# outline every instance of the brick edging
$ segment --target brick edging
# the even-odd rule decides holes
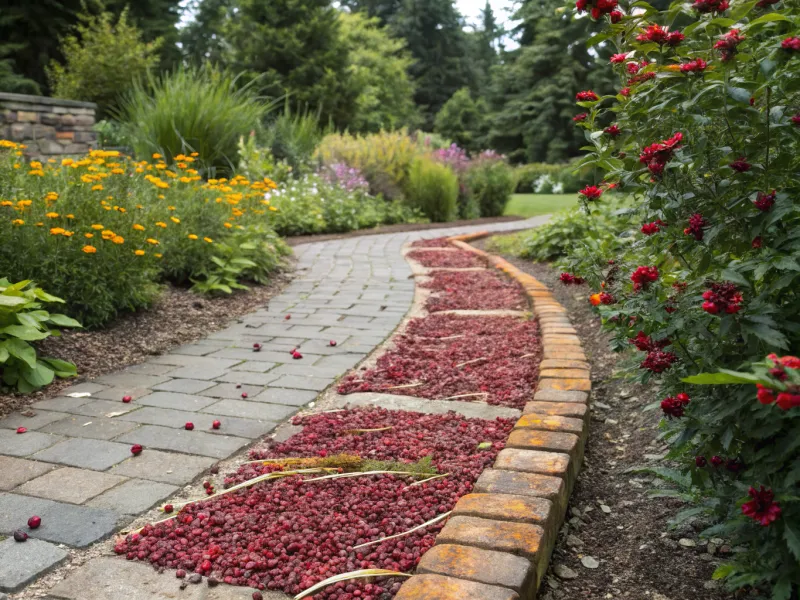
[[[557,534],[565,518],[568,499],[580,469],[589,424],[590,367],[580,341],[564,307],[559,304],[546,286],[504,259],[470,246],[467,242],[487,236],[487,231],[447,238],[454,246],[481,256],[523,287],[542,332],[543,357],[536,391],[509,436],[505,449],[499,453],[493,466],[481,474],[472,492],[460,499],[446,525],[437,536],[435,546],[424,554],[415,575],[405,582],[396,596],[396,600],[534,600],[548,565]]]

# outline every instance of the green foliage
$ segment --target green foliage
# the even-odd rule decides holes
[[[230,173],[237,160],[237,146],[239,137],[255,130],[272,107],[255,96],[252,84],[242,86],[238,78],[207,65],[202,67],[189,67],[137,82],[121,100],[117,117],[125,126],[126,132],[138,156],[147,157],[154,153],[160,153],[170,161],[178,154],[199,153],[206,169],[216,168]]]
[[[455,93],[443,106],[436,116],[434,127],[435,131],[441,135],[450,139],[460,147],[471,153],[476,153],[484,148],[485,138],[488,132],[486,118],[488,107],[482,99],[474,100],[468,88],[462,88]]]
[[[39,85],[34,81],[21,75],[15,71],[15,62],[12,55],[16,46],[12,46],[0,43],[0,92],[36,95],[41,93]]]
[[[684,393],[691,397],[682,414],[662,422],[662,438],[672,445],[668,458],[687,481],[672,480],[681,496],[695,504],[691,507],[716,522],[703,535],[726,537],[738,553],[714,574],[733,588],[747,587],[771,593],[772,600],[797,598],[800,575],[800,511],[798,455],[800,451],[800,378],[794,360],[777,356],[800,354],[800,137],[792,117],[798,113],[800,69],[797,52],[781,48],[781,42],[799,34],[800,8],[795,2],[763,6],[734,2],[726,15],[693,13],[688,4],[675,3],[663,13],[647,5],[602,34],[612,52],[633,52],[656,77],[631,86],[630,96],[606,96],[580,105],[589,114],[582,126],[590,153],[583,162],[634,196],[638,223],[660,223],[658,231],[634,235],[626,249],[604,248],[572,258],[570,267],[596,290],[603,281],[616,302],[598,309],[617,349],[632,347],[628,340],[641,332],[653,340],[664,340],[672,362],[662,371],[640,351],[630,362],[629,374],[638,381],[657,386],[662,398]],[[682,21],[685,40],[673,49],[635,39],[647,23],[669,24]],[[773,518],[758,523],[743,510],[762,486],[774,497]],[[722,61],[712,46],[733,28],[741,38]],[[640,266],[658,267],[658,278],[634,289],[630,276]],[[699,57],[711,63],[702,73],[681,72],[679,66]],[[601,133],[611,118],[623,133],[615,138]],[[626,65],[612,67],[628,83]],[[759,504],[763,512],[773,502],[764,497]],[[662,142],[679,133],[671,149]]]
[[[349,82],[357,92],[354,114],[348,125],[349,130],[355,132],[376,132],[386,129],[391,130],[413,125],[420,118],[413,100],[415,87],[408,73],[413,60],[405,48],[405,41],[392,38],[387,30],[381,27],[378,18],[366,18],[361,14],[340,13],[342,34],[349,51]]]
[[[569,163],[554,164],[544,163],[531,163],[518,166],[516,170],[516,193],[576,193],[585,186],[592,182],[592,168],[579,167],[574,160]]]
[[[325,134],[321,127],[319,114],[313,112],[307,108],[301,111],[293,111],[287,100],[282,112],[277,113],[275,117],[268,120],[259,137],[259,142],[269,150],[273,157],[279,161],[284,161],[297,176],[310,172],[312,160],[315,151]]]
[[[474,82],[474,73],[469,56],[466,35],[463,29],[461,16],[455,8],[452,0],[405,0],[391,20],[390,27],[394,35],[407,41],[408,47],[415,60],[410,72],[417,85],[415,101],[423,112],[426,129],[432,128],[434,117],[451,96],[464,86],[471,87]]]
[[[207,62],[218,65],[223,64],[226,56],[225,39],[223,35],[223,30],[230,18],[234,8],[235,0],[193,0],[191,4],[193,17],[181,30],[179,35],[183,56],[190,64],[201,65]]]
[[[124,126],[117,121],[104,119],[99,121],[94,125],[93,129],[98,135],[98,143],[100,148],[126,148],[130,145],[130,141],[126,135]]]
[[[13,388],[22,393],[28,393],[50,384],[55,377],[71,377],[76,375],[75,365],[56,359],[37,357],[36,349],[30,342],[40,341],[52,335],[59,335],[59,327],[81,327],[80,323],[62,314],[50,313],[42,307],[47,303],[64,303],[61,299],[47,293],[29,280],[25,280],[12,284],[5,277],[0,282],[0,371],[2,375],[2,385]]]
[[[123,11],[115,24],[111,13],[105,12],[97,16],[79,15],[80,21],[74,31],[61,40],[61,52],[64,57],[64,64],[53,61],[47,70],[48,78],[55,97],[94,102],[98,104],[98,113],[102,117],[115,109],[118,96],[129,91],[136,80],[145,77],[158,61],[157,52],[162,43],[161,38],[149,43],[143,42],[141,32],[128,22],[128,11]]]
[[[560,213],[575,207],[578,203],[578,199],[577,194],[513,194],[506,207],[505,212],[506,215],[514,215],[524,217],[529,217],[550,214]]]
[[[118,16],[127,9],[131,23],[141,31],[144,41],[151,42],[160,39],[164,42],[158,47],[160,62],[159,67],[163,70],[169,70],[174,68],[180,63],[180,50],[177,45],[179,38],[178,24],[181,18],[182,0],[103,0],[106,11]],[[191,2],[187,7],[192,7]]]
[[[348,69],[348,48],[341,34],[338,11],[330,5],[330,0],[236,0],[236,10],[229,12],[222,30],[230,55],[230,66],[237,72],[243,71],[258,79],[264,94],[276,97],[288,95],[294,108],[310,107],[319,111],[323,122],[331,121],[340,126],[346,126],[353,114],[357,92],[350,83]]]
[[[475,200],[479,208],[479,215],[484,217],[499,216],[503,214],[506,205],[514,189],[515,183],[513,169],[502,160],[490,159],[479,159],[472,164],[467,172],[466,181],[471,195]]]
[[[565,164],[532,163],[517,166],[516,173],[516,179],[517,183],[516,188],[517,193],[536,193],[536,183],[540,178],[549,176],[551,180],[557,181],[559,176],[564,169]],[[552,188],[551,190],[546,193],[552,193]]]
[[[405,187],[405,194],[408,204],[424,213],[432,222],[443,222],[455,219],[457,212],[457,201],[459,190],[458,179],[454,172],[446,166],[429,158],[415,158],[411,166],[407,183]]]
[[[403,3],[403,0],[343,0],[339,3],[354,12],[360,12],[364,13],[368,16],[378,18],[382,25],[386,25],[399,10]]]

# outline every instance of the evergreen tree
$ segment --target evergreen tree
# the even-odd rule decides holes
[[[287,94],[295,107],[308,107],[319,112],[324,123],[331,119],[337,126],[346,126],[354,110],[355,91],[348,81],[348,48],[341,36],[339,12],[331,6],[330,0],[239,0],[223,31],[225,41],[231,52],[231,64],[235,71],[243,71],[254,77],[261,77],[260,85],[265,93],[276,98]]]
[[[143,41],[152,42],[158,39],[163,40],[160,51],[161,63],[161,68],[172,68],[180,62],[180,50],[177,44],[179,37],[177,25],[180,20],[181,12],[181,0],[104,0],[105,10],[119,16],[127,6],[128,10],[128,20],[141,31]]]
[[[351,12],[365,12],[371,17],[375,17],[379,19],[382,25],[386,25],[402,6],[403,0],[342,0],[341,5],[351,10]]]
[[[475,73],[477,88],[481,94],[485,94],[485,89],[490,79],[491,68],[499,62],[499,52],[500,40],[504,32],[497,22],[489,0],[487,0],[485,6],[481,12],[481,23],[479,28],[468,34]]]
[[[483,99],[474,100],[468,88],[462,88],[453,95],[444,105],[436,116],[435,121],[434,131],[451,140],[460,147],[473,154],[478,152],[484,148],[487,123],[486,119],[488,108]]]
[[[406,39],[409,48],[416,61],[411,68],[411,73],[417,83],[416,103],[422,109],[426,128],[431,129],[436,114],[450,97],[462,87],[474,87],[475,75],[470,60],[468,40],[463,28],[462,18],[451,0],[404,0],[403,5],[391,20],[390,27],[395,35]]]
[[[223,28],[232,16],[234,5],[234,0],[194,0],[189,6],[195,18],[181,30],[180,39],[183,55],[189,62],[199,65],[209,61],[215,64],[225,64],[225,48],[223,34]]]

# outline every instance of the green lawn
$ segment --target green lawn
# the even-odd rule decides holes
[[[514,194],[505,209],[504,214],[525,217],[529,217],[562,211],[576,206],[577,202],[577,195],[567,194]]]

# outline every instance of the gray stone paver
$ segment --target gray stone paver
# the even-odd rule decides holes
[[[12,537],[0,542],[0,592],[15,592],[26,584],[54,567],[64,560],[67,556],[67,551],[47,542],[31,538],[24,543],[15,542]],[[0,597],[5,597],[3,593]]]
[[[416,285],[400,250],[407,241],[484,229],[499,231],[533,226],[547,219],[533,221],[358,237],[295,246],[298,268],[294,281],[267,306],[204,338],[97,380],[77,384],[63,391],[60,397],[35,403],[33,416],[15,415],[0,423],[0,535],[8,535],[33,513],[43,517],[43,524],[36,532],[36,538],[81,548],[109,535],[125,523],[126,516],[140,513],[198,477],[216,461],[227,458],[269,432],[314,399],[339,376],[358,364],[396,328],[411,305]],[[48,595],[53,597],[92,600],[123,597],[157,599],[173,598],[176,580],[155,579],[150,566],[102,557],[77,570]],[[242,588],[196,586],[180,596],[209,600],[238,598]],[[137,443],[145,446],[142,454],[132,457],[129,447]],[[82,505],[39,498],[34,495],[45,494]],[[297,347],[304,358],[295,361],[289,351]],[[288,435],[295,429],[284,424],[278,435]],[[209,429],[215,418],[223,422],[220,430]],[[196,425],[192,432],[182,428],[189,419]],[[430,410],[445,410],[457,403],[445,403]],[[15,434],[17,425],[29,428],[27,434]],[[70,482],[65,490],[53,491],[63,481]],[[263,345],[260,353],[251,350],[255,341]],[[131,403],[121,402],[126,395],[134,397]],[[68,394],[91,394],[77,399]]]

